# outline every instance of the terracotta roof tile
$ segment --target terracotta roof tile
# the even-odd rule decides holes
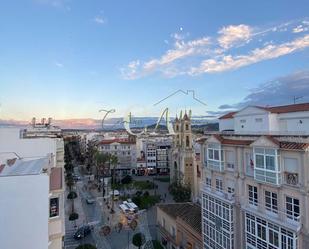
[[[309,144],[308,143],[304,143],[288,142],[280,142],[280,147],[281,149],[294,150],[305,150],[309,148]]]
[[[221,119],[228,119],[233,118],[233,115],[237,113],[235,110],[234,112],[230,112],[218,118]]]
[[[158,204],[157,206],[164,212],[175,219],[179,218],[182,220],[195,230],[196,232],[201,233],[202,224],[201,223],[201,208],[198,204],[190,203],[174,203],[172,204]]]
[[[304,103],[300,104],[296,104],[280,106],[268,107],[261,107],[264,109],[269,111],[273,113],[285,113],[294,112],[309,111],[309,103]]]

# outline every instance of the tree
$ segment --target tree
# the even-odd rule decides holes
[[[77,193],[73,191],[72,191],[68,194],[67,198],[71,200],[72,200],[72,212],[74,212],[74,199],[77,198]]]
[[[145,235],[141,233],[138,233],[134,234],[134,235],[132,239],[132,244],[140,249],[142,246],[143,245],[144,245],[146,241],[145,240]]]
[[[68,174],[66,179],[66,183],[69,188],[70,192],[72,189],[72,188],[74,185],[75,184],[72,174]]]
[[[109,154],[103,153],[97,151],[95,154],[96,169],[97,173],[97,178],[100,172],[103,178],[102,181],[102,185],[103,197],[104,199],[105,191],[105,187],[104,189],[105,181],[104,182],[105,174],[105,165],[108,160],[109,162]]]
[[[114,212],[114,197],[115,183],[114,185],[115,181],[115,177],[116,167],[118,163],[118,157],[116,155],[112,155],[111,153],[109,160],[110,160],[110,164],[113,165],[113,176],[112,180],[113,178],[112,187],[112,207],[111,212]]]
[[[125,177],[121,179],[121,184],[130,184],[132,181],[132,177],[130,175],[126,175]]]
[[[191,199],[191,190],[190,186],[184,185],[178,182],[173,182],[169,187],[169,191],[173,197],[174,201],[177,202],[189,202]]]
[[[79,217],[78,213],[74,212],[72,212],[69,217],[70,222],[71,221],[74,221],[75,227],[76,225],[76,221]]]

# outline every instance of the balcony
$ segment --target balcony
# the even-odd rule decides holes
[[[254,179],[261,182],[266,183],[272,184],[275,185],[281,185],[281,172],[271,171],[268,170],[255,168],[254,171]]]
[[[293,186],[297,186],[295,187],[299,186],[299,175],[296,173],[285,172],[284,177],[285,180],[285,184]]]
[[[231,203],[234,203],[235,201],[235,194],[233,193],[226,192],[222,190],[219,190],[215,188],[209,186],[203,183],[202,186],[202,190],[206,193],[212,195],[213,197],[222,199],[223,201],[227,201]]]
[[[208,159],[206,164],[206,168],[210,169],[211,170],[219,171],[220,172],[224,171],[224,162],[222,161],[210,160]]]
[[[279,210],[277,210],[274,212],[267,210],[264,206],[260,204],[257,206],[253,206],[248,203],[240,207],[244,210],[254,214],[263,218],[267,220],[269,220],[273,222],[297,232],[301,229],[302,224],[301,223],[301,216],[295,217],[290,216],[285,209]]]

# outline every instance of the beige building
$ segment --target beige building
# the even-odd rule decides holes
[[[308,249],[309,237],[309,140],[307,135],[302,136],[290,134],[272,135],[270,130],[257,134],[258,125],[254,125],[254,135],[250,135],[250,127],[246,127],[248,133],[227,132],[206,136],[202,142],[201,156],[204,167],[202,190],[202,209],[204,249],[210,249],[214,248],[223,249],[243,248],[248,249]],[[304,115],[304,111],[292,106],[275,109],[282,114],[285,111],[295,118],[298,114],[301,125],[301,119]],[[247,119],[259,123],[263,123],[263,116],[251,117],[259,114],[255,113],[243,115],[240,110],[236,115],[241,118],[242,123],[245,124]],[[234,113],[228,117],[233,117]]]
[[[175,133],[173,141],[172,154],[172,163],[170,172],[171,181],[179,181],[184,184],[188,184],[191,188],[192,195],[192,199],[195,201],[199,199],[200,193],[199,188],[201,177],[201,172],[200,153],[199,148],[193,145],[193,136],[191,128],[191,110],[188,115],[186,111],[183,117],[181,111],[180,118],[176,117],[174,124],[174,129]]]
[[[158,228],[157,233],[158,239],[163,247],[167,249],[176,249],[180,248],[185,249],[202,249],[201,222],[201,208],[198,204],[188,203],[174,203],[172,204],[161,204],[157,205],[157,222]]]

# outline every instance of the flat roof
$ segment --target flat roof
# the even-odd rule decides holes
[[[7,160],[5,163],[2,163],[0,169],[1,169],[0,174],[0,176],[13,176],[30,175],[41,174],[44,167],[45,168],[49,163],[48,158],[43,158],[27,160],[23,159],[12,158]]]

